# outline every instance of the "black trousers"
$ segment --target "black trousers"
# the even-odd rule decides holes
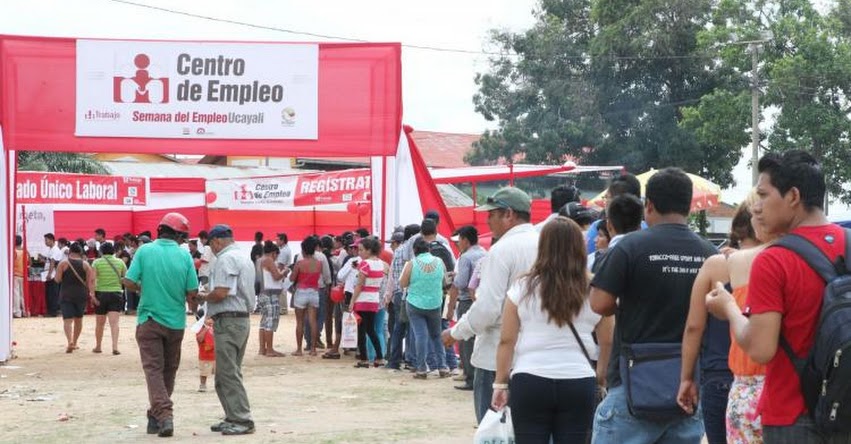
[[[60,284],[52,280],[45,281],[45,283],[46,315],[51,317],[59,315],[60,310]]]
[[[377,334],[375,331],[375,320],[376,312],[364,311],[357,311],[357,314],[361,317],[361,321],[358,327],[358,356],[361,361],[367,361],[367,356],[366,337],[368,336],[376,353],[376,360],[383,360],[379,339]]]
[[[595,405],[596,378],[592,377],[579,379],[550,379],[523,373],[512,375],[509,385],[509,399],[516,443],[521,444],[538,443],[543,444],[584,443],[593,421]]]

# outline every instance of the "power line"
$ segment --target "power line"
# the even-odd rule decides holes
[[[128,0],[107,0],[112,2],[183,16],[204,20],[278,32],[323,39],[362,43],[368,43],[368,40],[350,37],[304,31],[259,24],[211,16],[141,3]],[[559,55],[558,58],[575,59],[646,60],[665,60],[711,58],[717,57],[711,54],[687,54],[689,55],[629,56],[603,55]],[[519,54],[506,52],[494,52],[411,44],[402,43],[402,47],[413,49],[449,53],[509,57],[523,57]]]
[[[296,30],[235,20],[210,16],[140,3],[127,0],[109,0],[109,1],[152,10],[210,21],[254,28],[310,37],[351,42],[360,43],[367,43],[367,40],[349,37]],[[407,48],[442,52],[481,55],[508,56],[517,56],[516,54],[478,51],[453,48],[447,48],[422,45],[402,44],[402,46]]]

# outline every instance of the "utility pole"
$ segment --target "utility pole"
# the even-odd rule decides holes
[[[751,136],[752,150],[752,185],[756,185],[758,178],[759,144],[760,137],[759,124],[759,74],[758,70],[759,56],[759,50],[762,44],[769,42],[773,39],[773,33],[767,30],[760,33],[760,39],[741,41],[734,34],[732,44],[743,45],[748,45],[752,58],[752,83],[751,87],[752,93],[752,132]]]
[[[752,185],[756,186],[758,180],[759,142],[760,138],[759,125],[759,77],[758,70],[759,48],[759,43],[755,42],[749,45],[752,57],[752,135],[751,139],[752,145]]]

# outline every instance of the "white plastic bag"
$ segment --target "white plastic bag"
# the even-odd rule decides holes
[[[206,313],[207,311],[207,304],[205,301],[204,304],[199,308],[203,310],[204,315],[199,318],[191,327],[191,331],[195,334],[199,333],[204,324],[207,317]]]
[[[345,349],[349,348],[357,348],[357,338],[358,326],[356,318],[354,314],[350,312],[346,312],[343,317],[342,324],[342,334],[340,347]]]
[[[512,425],[510,409],[506,406],[503,410],[499,412],[489,409],[483,418],[474,436],[473,444],[515,444],[513,425]]]

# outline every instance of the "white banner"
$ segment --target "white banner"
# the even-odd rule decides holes
[[[369,169],[355,169],[320,173],[280,176],[210,180],[206,181],[207,203],[209,208],[218,209],[238,209],[279,210],[285,207],[307,207],[320,205],[351,204],[370,202],[373,191],[371,187],[372,179]]]
[[[25,232],[27,250],[30,256],[36,257],[40,254],[47,255],[48,249],[44,242],[44,235],[48,233],[54,233],[55,229],[54,220],[54,205],[49,205],[30,204],[26,205],[18,205],[17,212],[16,229],[16,233]],[[26,217],[26,224],[24,228],[22,217]]]
[[[293,207],[297,180],[297,176],[288,176],[284,177],[254,178],[241,178],[206,181],[207,201],[208,208],[215,209],[241,209],[264,210],[278,210],[284,207]]]
[[[76,135],[99,137],[201,138],[220,139],[291,139],[314,140],[318,139],[318,74],[319,50],[317,44],[284,44],[77,40],[76,59]]]

